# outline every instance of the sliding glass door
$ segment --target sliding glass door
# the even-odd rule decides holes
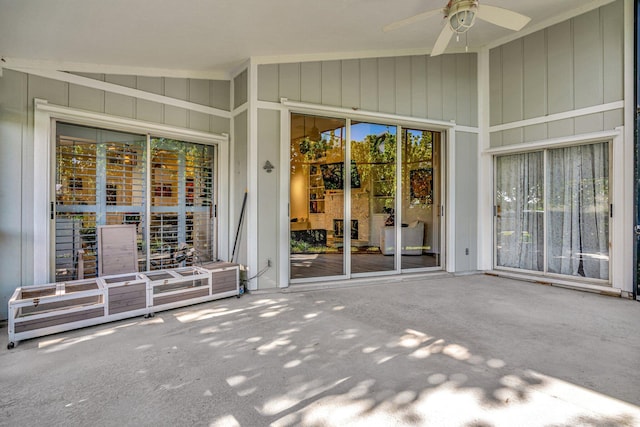
[[[397,146],[396,127],[371,123],[351,122],[351,190],[350,207],[351,273],[355,274],[395,270],[395,256],[393,248],[396,228],[393,220],[396,203],[396,152]]]
[[[55,220],[54,255],[55,281],[62,281],[98,276],[97,227],[104,225],[136,224],[139,267],[140,271],[174,267],[188,263],[209,261],[215,259],[214,177],[213,172],[215,147],[168,139],[62,123],[56,123],[55,208],[53,214]],[[182,260],[185,248],[194,249],[194,257]]]
[[[442,234],[442,212],[443,200],[442,195],[441,134],[437,132],[412,129],[403,129],[402,146],[402,176],[403,190],[401,202],[402,216],[402,227],[399,234],[402,239],[402,247],[401,268],[405,270],[410,269],[442,266],[443,243]]]
[[[496,157],[496,266],[606,281],[609,277],[609,143],[600,143]]]
[[[302,114],[291,114],[290,170],[290,277],[292,281],[314,280],[320,278],[347,278],[429,268],[442,268],[441,209],[442,197],[440,133],[422,130],[410,130],[394,125],[314,116]]]
[[[345,184],[344,173],[346,120],[297,114],[291,114],[290,176],[290,276],[292,280],[325,277],[342,277],[346,274],[344,245],[345,237],[345,201],[344,194]]]

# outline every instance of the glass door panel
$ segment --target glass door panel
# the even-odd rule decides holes
[[[139,267],[140,271],[181,266],[215,259],[213,172],[215,147],[159,138],[151,139],[151,155],[147,151],[147,136],[61,123],[56,123],[55,196],[55,281],[62,281],[99,276],[96,228],[103,225],[136,224]],[[151,183],[146,178],[150,166]]]
[[[64,281],[98,276],[97,265],[96,227],[102,225],[129,223],[137,223],[138,243],[141,258],[145,256],[144,229],[145,177],[146,172],[145,159],[146,136],[62,123],[56,123],[55,195],[55,281]]]
[[[396,201],[396,136],[397,128],[393,126],[365,123],[353,122],[351,129],[351,172],[350,226],[343,225],[345,233],[349,232],[351,261],[351,272],[355,274],[395,270],[395,236],[394,213]]]
[[[213,181],[214,147],[163,138],[151,138],[151,215],[149,223],[149,259],[145,269],[152,270],[166,268],[172,268],[208,261],[215,259],[214,246],[214,185]],[[192,249],[195,257],[187,256]]]
[[[609,168],[608,155],[609,151],[607,142],[587,145],[548,150],[548,206],[548,272],[595,279],[609,279],[609,183],[608,174]]]
[[[403,192],[401,204],[402,213],[401,244],[401,269],[410,269],[436,267],[441,267],[443,248],[441,234],[441,207],[443,202],[441,194],[442,182],[440,142],[440,133],[421,130],[404,129],[402,141],[402,174]]]
[[[528,153],[498,157],[496,161],[496,246],[496,266],[538,271],[544,271],[544,163],[543,152]]]
[[[345,267],[343,237],[339,221],[344,220],[345,213],[344,186],[345,134],[346,120],[298,114],[291,114],[290,172],[290,280],[324,277],[342,276],[346,274]]]

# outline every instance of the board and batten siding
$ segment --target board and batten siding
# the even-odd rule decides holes
[[[490,125],[494,126],[602,105],[624,99],[624,29],[624,3],[620,0],[490,50]],[[613,129],[623,124],[623,109],[602,112],[511,129],[491,133],[490,147],[497,147]]]
[[[259,101],[280,102],[281,98],[308,103],[436,120],[454,121],[461,126],[477,126],[477,54],[457,54],[433,57],[417,56],[342,60],[279,64],[258,65],[258,97]]]
[[[258,65],[258,101],[279,103],[281,98],[305,103],[435,120],[452,121],[460,125],[474,127],[478,126],[477,67],[477,54],[442,55],[437,57],[417,56],[340,60]],[[456,271],[471,271],[476,269],[477,233],[475,222],[477,208],[475,187],[467,184],[477,181],[477,133],[456,132],[455,155],[455,168],[458,174],[456,188],[450,189],[458,207],[455,220],[449,224],[456,229]],[[271,186],[261,166],[267,159],[276,164],[281,148],[278,135],[281,131],[277,125],[279,118],[276,111],[258,110],[259,155],[258,188],[261,199],[278,195],[272,194],[277,185]],[[273,256],[273,243],[278,227],[277,207],[260,202],[258,264],[265,265],[266,259]],[[275,277],[260,278],[258,289],[276,286]]]
[[[35,186],[33,165],[34,151],[34,98],[45,99],[51,104],[207,132],[218,133],[230,133],[230,119],[140,99],[10,70],[4,68],[0,83],[0,178],[4,184],[0,189],[0,319],[7,319],[7,303],[16,287],[33,283],[33,194]],[[173,78],[164,78],[77,73],[81,76],[204,105],[226,111],[230,111],[230,81]]]

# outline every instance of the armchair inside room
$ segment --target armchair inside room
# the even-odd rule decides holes
[[[401,243],[402,241],[401,255],[421,255],[424,242],[424,222],[418,221],[414,221],[406,227],[401,227]],[[395,253],[396,241],[395,228],[392,226],[388,226],[381,229],[380,246],[382,254],[387,255],[392,255]]]

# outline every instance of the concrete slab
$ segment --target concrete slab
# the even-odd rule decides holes
[[[161,313],[153,319],[132,319],[23,342],[11,351],[6,350],[6,326],[2,329],[0,357],[0,425],[82,425],[337,426],[352,425],[541,426],[626,426],[640,425],[640,306],[639,302],[481,275],[459,277],[394,279],[369,285],[243,296]]]

